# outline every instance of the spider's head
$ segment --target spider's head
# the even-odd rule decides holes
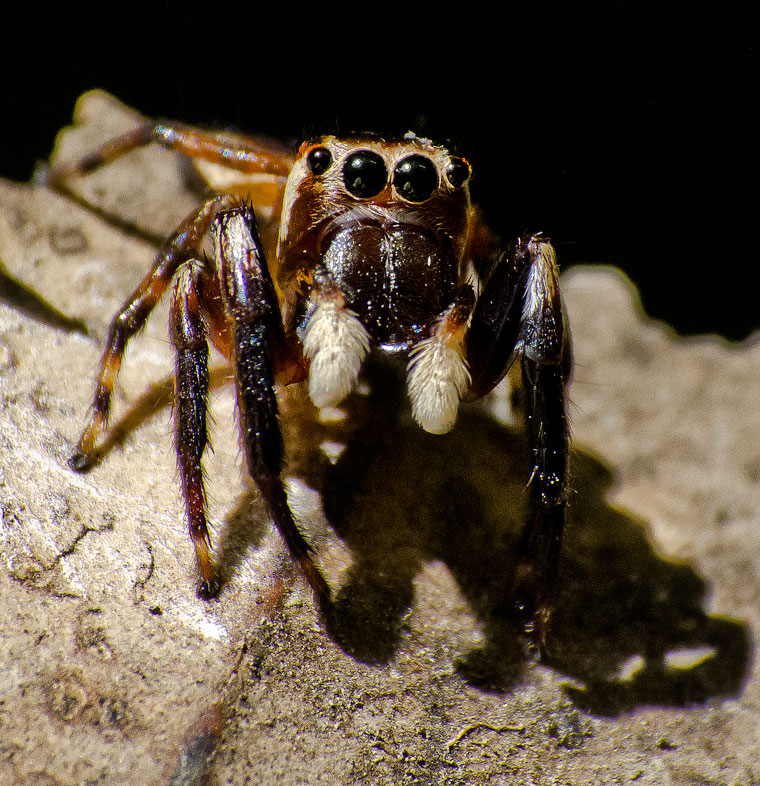
[[[467,160],[428,140],[411,134],[391,141],[367,135],[352,137],[325,136],[302,144],[286,186],[279,240],[280,269],[284,277],[308,277],[316,268],[325,268],[345,295],[350,308],[358,314],[374,342],[389,349],[406,349],[423,334],[432,317],[437,316],[446,306],[453,291],[465,278],[463,252],[467,236],[469,202],[468,181],[472,170]]]
[[[410,133],[397,140],[387,140],[369,135],[345,137],[326,136],[305,142],[300,147],[286,187],[279,242],[292,246],[306,234],[318,231],[323,221],[343,215],[345,221],[362,221],[363,217],[394,214],[400,222],[409,216],[428,222],[438,230],[452,237],[462,233],[469,198],[467,185],[472,171],[467,160],[428,140]]]

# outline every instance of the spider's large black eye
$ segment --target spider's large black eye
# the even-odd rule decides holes
[[[410,155],[396,165],[393,176],[393,184],[400,195],[407,200],[414,202],[421,202],[427,199],[438,186],[438,173],[432,161],[423,155]]]
[[[353,195],[359,198],[366,198],[374,196],[381,192],[387,183],[387,171],[384,161],[381,156],[374,152],[367,150],[360,150],[348,156],[343,167],[343,180],[348,191]]]
[[[307,154],[306,162],[309,169],[314,175],[319,175],[325,172],[331,165],[333,160],[332,155],[326,147],[315,147]]]
[[[458,188],[464,185],[469,179],[471,175],[471,168],[469,164],[465,159],[457,157],[452,157],[446,171],[446,178],[453,187]]]

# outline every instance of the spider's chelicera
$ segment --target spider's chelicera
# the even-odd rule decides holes
[[[407,358],[407,387],[413,414],[421,428],[438,435],[453,428],[460,400],[480,398],[498,384],[516,359],[521,363],[532,464],[529,482],[530,506],[516,569],[513,604],[539,646],[544,639],[556,592],[559,552],[564,525],[569,440],[564,397],[571,363],[554,250],[543,235],[527,235],[500,247],[469,198],[470,163],[446,148],[411,134],[396,140],[328,136],[304,143],[294,158],[280,146],[240,136],[216,135],[176,124],[150,123],[109,143],[72,168],[51,173],[55,183],[97,168],[132,149],[154,142],[233,171],[232,181],[189,215],[163,247],[152,268],[112,321],[90,417],[70,462],[80,471],[92,464],[97,437],[107,422],[114,384],[126,344],[139,329],[173,281],[170,332],[176,355],[176,445],[189,528],[206,597],[218,591],[206,518],[202,457],[207,444],[208,342],[231,361],[236,379],[241,438],[250,472],[283,539],[321,601],[329,598],[329,589],[292,514],[282,480],[284,452],[275,387],[307,380],[310,396],[317,407],[336,405],[354,388],[368,352],[404,353]],[[211,259],[200,251],[207,234],[214,240]]]

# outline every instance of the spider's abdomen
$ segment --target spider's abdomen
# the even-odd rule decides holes
[[[406,350],[449,302],[457,282],[457,263],[452,253],[442,248],[439,238],[419,225],[399,223],[356,223],[339,229],[331,236],[321,261],[347,296],[349,308],[356,313],[370,335],[378,345],[390,350]]]

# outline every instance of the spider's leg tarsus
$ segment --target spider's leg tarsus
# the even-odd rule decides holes
[[[70,468],[78,472],[85,472],[90,469],[91,469],[94,464],[94,459],[93,450],[87,453],[77,450],[71,454],[68,460],[68,464]]]

